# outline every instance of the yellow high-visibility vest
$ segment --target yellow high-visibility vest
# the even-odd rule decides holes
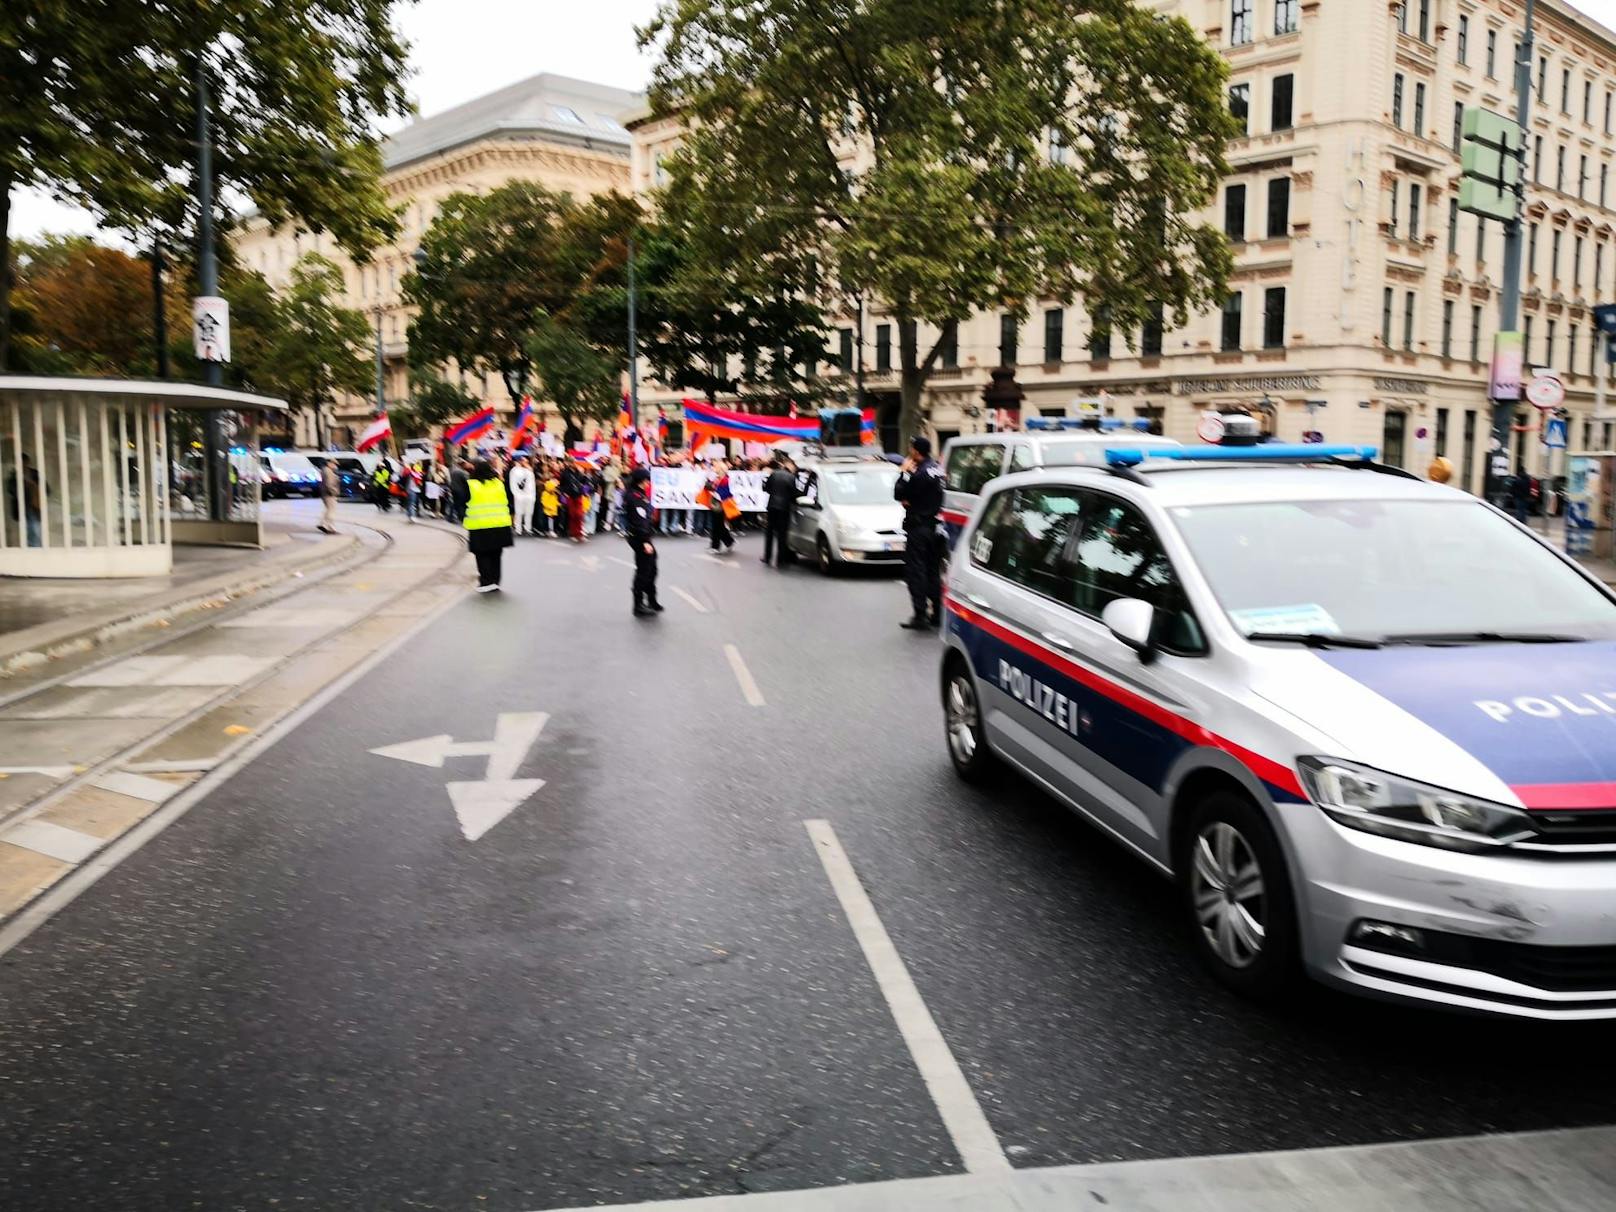
[[[464,517],[464,527],[469,530],[487,529],[512,526],[513,522],[508,499],[503,483],[498,478],[486,480],[471,480],[468,484],[469,498]]]

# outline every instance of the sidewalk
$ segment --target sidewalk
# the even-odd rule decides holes
[[[300,513],[271,506],[265,512],[266,547],[261,550],[175,545],[173,573],[163,577],[88,579],[0,578],[0,687],[10,678],[68,654],[83,652],[134,631],[167,626],[185,616],[274,585],[358,552],[361,540],[352,533],[326,536],[313,529]]]

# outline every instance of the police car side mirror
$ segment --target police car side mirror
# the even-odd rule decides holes
[[[1139,654],[1142,661],[1149,662],[1154,657],[1153,632],[1155,610],[1152,605],[1139,599],[1123,598],[1112,601],[1102,610],[1101,619],[1116,639]]]

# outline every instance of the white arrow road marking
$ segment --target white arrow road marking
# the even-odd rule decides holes
[[[607,559],[625,568],[634,569],[635,567],[633,562],[616,556],[608,556]]]
[[[377,755],[440,769],[447,757],[485,755],[489,758],[483,780],[455,781],[445,785],[465,839],[474,842],[542,787],[545,780],[513,778],[549,719],[548,713],[499,713],[493,740],[481,742],[456,742],[447,733],[369,750]]]
[[[543,786],[544,779],[510,779],[447,783],[447,789],[463,834],[468,841],[476,841]]]

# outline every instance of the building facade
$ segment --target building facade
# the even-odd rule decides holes
[[[395,405],[409,398],[406,359],[410,309],[403,304],[399,285],[413,266],[413,252],[445,196],[491,189],[513,179],[528,180],[581,197],[609,190],[629,191],[630,137],[621,119],[644,105],[642,94],[551,74],[540,74],[446,111],[411,123],[385,141],[383,189],[402,217],[398,242],[377,252],[367,265],[354,264],[329,237],[284,227],[273,229],[256,216],[243,222],[233,242],[242,264],[263,273],[273,288],[284,286],[298,257],[313,250],[341,266],[345,282],[343,304],[371,315],[383,351],[383,398]],[[332,440],[347,446],[375,412],[374,395],[337,400],[327,421]],[[513,407],[500,377],[448,368],[472,396],[497,408],[502,425],[510,419]],[[314,443],[314,418],[298,417],[297,444]]]
[[[1459,116],[1471,104],[1514,115],[1513,74],[1525,6],[1516,0],[1153,0],[1153,9],[1189,20],[1230,62],[1229,102],[1247,131],[1227,151],[1232,170],[1204,217],[1228,233],[1236,259],[1225,305],[1180,327],[1107,332],[1077,305],[1035,305],[1023,320],[984,312],[965,322],[927,387],[933,437],[987,430],[991,422],[980,397],[993,366],[1009,363],[1026,393],[1023,416],[1075,416],[1079,402],[1102,399],[1116,416],[1150,418],[1168,435],[1191,442],[1202,411],[1249,409],[1280,439],[1299,440],[1311,431],[1328,441],[1373,444],[1393,463],[1424,474],[1439,453],[1450,459],[1456,484],[1479,489],[1492,421],[1486,391],[1503,268],[1502,227],[1458,211]],[[1616,297],[1616,167],[1616,35],[1557,0],[1539,0],[1536,32],[1522,320],[1530,365],[1553,367],[1566,377],[1572,448],[1611,448],[1615,415],[1596,414],[1597,353],[1591,306]],[[876,307],[867,311],[861,332],[845,317],[836,335],[845,374],[862,348],[866,399],[887,410],[896,404],[895,327]],[[677,131],[665,121],[635,122],[635,187],[648,188]],[[1534,471],[1545,470],[1533,409],[1522,409],[1515,453]]]

